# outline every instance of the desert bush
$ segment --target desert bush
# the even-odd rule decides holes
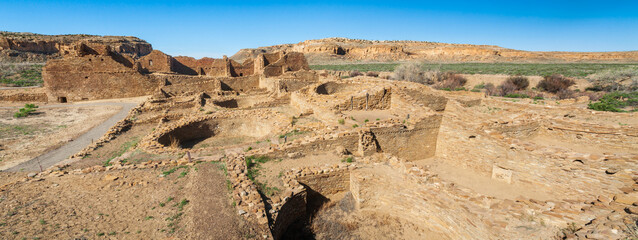
[[[574,91],[567,89],[560,89],[556,94],[558,98],[562,100],[565,99],[574,98]]]
[[[484,85],[485,93],[488,95],[493,96],[498,95],[498,89],[492,83],[488,83]]]
[[[461,75],[454,72],[446,72],[439,78],[439,82],[434,85],[434,88],[441,89],[455,89],[453,90],[459,89],[464,90],[464,88],[460,89],[467,83],[467,79]]]
[[[526,89],[529,85],[529,81],[527,77],[521,76],[511,76],[505,81],[508,83],[510,83],[516,86],[516,90],[522,90]]]
[[[366,76],[373,77],[378,77],[379,75],[379,73],[378,72],[370,71],[366,73]]]
[[[434,85],[432,84],[438,83],[444,80],[444,73],[443,73],[438,70],[430,70],[425,72],[424,72],[423,76],[424,76],[425,83],[429,85]]]
[[[561,75],[555,74],[553,75],[545,76],[543,80],[542,80],[537,84],[537,88],[545,91],[553,93],[557,93],[562,90],[566,90],[571,86],[575,84],[576,83],[572,80],[564,77]]]
[[[405,63],[396,67],[392,75],[392,79],[402,81],[406,81],[419,83],[426,84],[424,73],[422,69],[422,65],[418,63]]]
[[[361,72],[357,70],[353,70],[355,71],[350,71],[348,76],[351,77],[361,76],[365,75]]]
[[[517,91],[518,87],[518,86],[513,83],[509,81],[506,81],[504,82],[498,86],[498,95],[503,96],[514,94]]]
[[[625,68],[623,69],[611,69],[599,72],[594,74],[588,75],[586,79],[587,79],[594,85],[591,87],[587,90],[600,91],[634,91],[638,90],[638,68]]]

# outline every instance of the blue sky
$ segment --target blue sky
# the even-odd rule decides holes
[[[346,1],[162,1],[119,1],[14,1],[0,0],[0,30],[49,34],[62,34],[81,33],[103,35],[126,35],[139,37],[153,44],[154,48],[175,56],[179,55],[219,57],[226,55],[231,56],[240,49],[288,43],[296,43],[304,40],[331,37],[342,37],[378,40],[415,40],[440,42],[496,45],[509,48],[539,51],[617,51],[638,50],[638,1],[511,1]]]

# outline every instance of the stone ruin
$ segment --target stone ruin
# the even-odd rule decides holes
[[[627,182],[607,177],[618,172],[609,170],[603,162],[635,162],[635,155],[581,155],[522,142],[538,133],[592,142],[604,140],[628,150],[635,144],[636,132],[553,119],[540,120],[529,116],[520,117],[534,120],[491,121],[469,129],[457,122],[443,126],[443,121],[457,121],[473,118],[469,109],[489,100],[483,98],[440,94],[423,85],[362,76],[345,79],[332,76],[321,76],[310,70],[303,54],[292,52],[262,54],[239,63],[231,59],[172,57],[157,50],[136,59],[110,50],[110,46],[78,45],[76,53],[48,63],[44,72],[46,90],[50,101],[73,101],[153,95],[129,113],[129,117],[112,128],[104,137],[74,156],[78,160],[136,126],[144,126],[151,130],[143,136],[136,149],[151,154],[182,154],[188,157],[161,163],[147,162],[136,168],[193,164],[191,159],[226,163],[232,200],[236,203],[237,213],[266,231],[267,239],[294,239],[308,229],[313,222],[330,222],[328,212],[337,210],[360,216],[372,213],[384,216],[388,225],[400,223],[406,229],[432,238],[453,239],[514,239],[532,235],[541,238],[553,237],[557,227],[574,222],[585,225],[589,235],[598,231],[590,229],[612,226],[611,220],[625,217],[609,211],[616,200],[587,195],[589,201],[567,199],[543,200],[520,196],[513,200],[478,192],[458,186],[433,173],[419,161],[433,158],[437,161],[460,161],[471,170],[491,177],[491,184],[528,184],[543,189],[561,189],[574,199],[583,199],[575,193],[585,185],[629,204],[628,195],[637,193],[638,180]],[[250,175],[246,159],[260,155],[274,160],[270,162],[280,173],[266,173],[256,178]],[[455,148],[455,144],[473,145],[476,139],[487,139],[480,148]],[[117,157],[107,169],[132,167]],[[281,190],[271,194],[264,192],[264,180]],[[605,186],[624,187],[626,195],[621,194]],[[533,225],[529,219],[543,215],[543,222]],[[472,134],[467,137],[450,136],[449,131]],[[504,154],[508,159],[496,160],[488,154]],[[591,165],[596,171],[581,171],[585,164]],[[607,219],[589,223],[592,215]],[[629,176],[631,171],[627,170],[614,176]],[[101,171],[99,165],[86,171]],[[548,170],[560,180],[543,172]],[[440,137],[445,127],[448,134]],[[572,185],[579,189],[569,192]],[[579,182],[567,182],[577,177]],[[537,156],[546,156],[539,162]]]
[[[282,178],[281,192],[272,196],[263,195],[259,185],[247,176],[246,158],[250,156],[265,156],[292,162],[319,154],[331,154],[333,158],[348,158],[367,159],[382,155],[398,157],[408,162],[433,156],[436,151],[437,137],[447,99],[422,85],[363,77],[346,80],[320,76],[310,70],[302,54],[292,52],[286,53],[261,54],[242,63],[226,58],[219,59],[205,58],[197,60],[189,57],[172,57],[156,50],[141,58],[134,58],[114,52],[107,46],[80,45],[76,54],[67,55],[62,59],[49,61],[44,70],[45,88],[50,101],[75,101],[152,95],[152,97],[131,111],[128,118],[114,126],[107,135],[73,157],[79,159],[106,144],[137,125],[154,125],[153,130],[141,139],[136,148],[152,154],[185,153],[199,159],[225,162],[233,189],[232,196],[241,215],[268,230],[270,238],[280,239],[294,228],[293,222],[311,218],[309,212],[316,210],[315,196],[307,192],[321,192],[311,184],[312,180],[302,180],[292,176],[309,176],[314,170],[289,170]],[[352,163],[343,163],[318,173],[339,172],[339,177],[328,177],[329,181],[350,181],[350,171],[359,165]],[[245,151],[242,146],[255,141],[270,144]],[[279,133],[304,133],[301,138],[294,135],[270,138]],[[348,187],[343,187],[331,192],[351,191]],[[354,115],[361,119],[368,118],[363,122],[354,120]],[[299,119],[310,122],[302,124],[295,123]],[[220,158],[204,157],[222,154]],[[118,159],[114,159],[114,167],[118,167]]]
[[[193,89],[205,90],[209,94],[214,94],[230,90],[241,92],[256,89],[260,81],[269,81],[266,79],[301,71],[306,72],[310,69],[302,54],[293,52],[289,53],[282,52],[262,54],[255,58],[239,63],[226,57],[222,59],[203,58],[198,60],[188,57],[173,57],[156,50],[144,56],[137,58],[113,50],[109,45],[85,43],[78,43],[70,51],[66,51],[63,58],[48,61],[43,70],[44,85],[49,102],[65,102],[89,100],[134,97],[156,94],[158,89],[160,93],[166,95],[180,94]]]

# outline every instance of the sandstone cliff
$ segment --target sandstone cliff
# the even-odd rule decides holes
[[[142,56],[149,54],[152,50],[152,46],[145,41],[135,37],[119,36],[73,35],[45,35],[30,33],[20,33],[0,31],[0,62],[44,62],[49,59],[54,59],[59,58],[65,54],[73,54],[78,49],[77,47],[80,43],[89,44],[100,44],[109,46],[113,51],[136,58]]]
[[[381,41],[359,40],[343,38],[327,38],[316,40],[309,40],[295,44],[287,44],[251,49],[243,49],[230,58],[238,61],[264,53],[278,51],[294,51],[304,53],[310,64],[328,64],[338,62],[362,62],[409,61],[415,60],[437,62],[634,62],[638,61],[638,51],[614,52],[538,52],[517,50],[488,45],[454,44],[417,41]]]

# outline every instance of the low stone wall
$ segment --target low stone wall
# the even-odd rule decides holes
[[[427,107],[436,111],[444,111],[448,100],[444,97],[434,93],[421,91],[413,89],[405,89],[404,92],[407,97],[411,103],[418,105],[422,105]]]
[[[46,93],[31,93],[27,92],[23,93],[19,92],[12,92],[0,91],[0,101],[11,102],[47,102],[48,100]]]

